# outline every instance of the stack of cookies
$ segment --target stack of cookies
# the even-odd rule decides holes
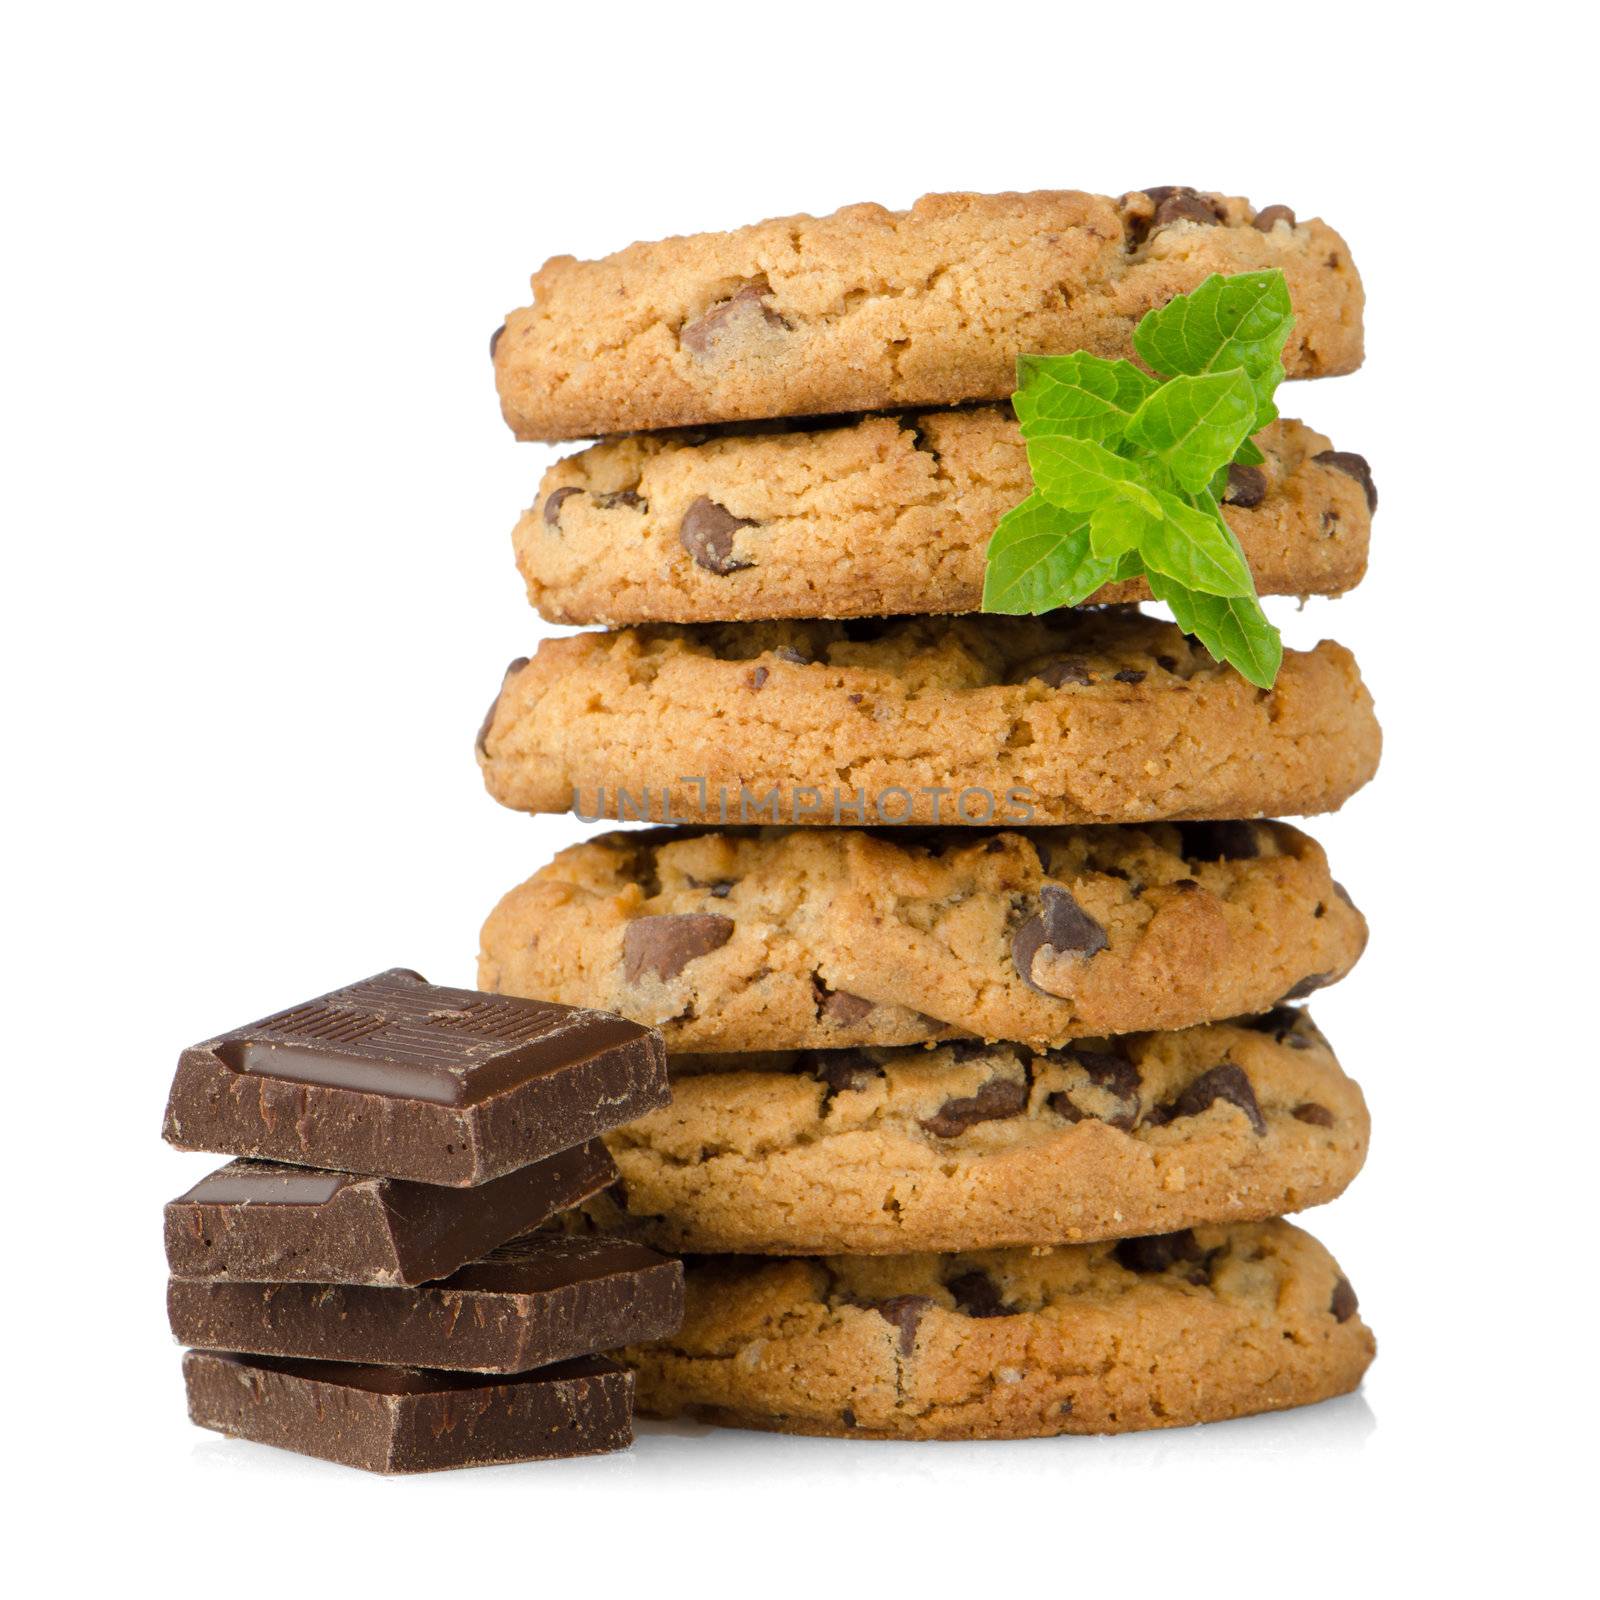
[[[680,1265],[629,1241],[532,1233],[617,1177],[598,1135],[668,1100],[664,1050],[653,1032],[615,1017],[428,985],[413,971],[393,969],[187,1049],[179,1059],[162,1130],[172,1145],[240,1156],[166,1206],[169,1323],[188,1351],[183,1368],[192,1421],[227,1434],[385,1473],[595,1454],[630,1443],[632,1375],[602,1356],[615,1345],[671,1334],[682,1318]]]
[[[1109,585],[1085,608],[1029,618],[981,614],[986,546],[1001,516],[1030,494],[1028,459],[1008,399],[1022,353],[1128,356],[1140,317],[1213,275],[1281,269],[1296,315],[1282,359],[1291,378],[1351,372],[1362,357],[1362,286],[1342,238],[1282,206],[1166,187],[1110,199],[1075,193],[929,196],[904,214],[869,206],[547,263],[491,345],[503,412],[520,439],[602,439],[551,469],[514,539],[529,596],[548,621],[598,625],[512,664],[477,746],[490,793],[510,807],[687,826],[606,833],[567,850],[500,902],[482,931],[482,988],[609,1009],[662,1030],[670,1053],[673,1101],[607,1137],[621,1180],[586,1206],[592,1224],[690,1257],[682,1332],[629,1351],[643,1409],[803,1433],[986,1438],[1168,1426],[1302,1404],[1353,1389],[1374,1352],[1348,1281],[1318,1243],[1280,1218],[1338,1195],[1363,1164],[1369,1127],[1362,1096],[1298,1001],[1351,970],[1366,926],[1312,838],[1274,817],[1334,810],[1374,774],[1380,734],[1353,658],[1333,642],[1286,655],[1273,689],[1259,689],[1170,622],[1140,611],[1142,579]],[[1337,595],[1362,577],[1375,494],[1365,462],[1299,422],[1278,419],[1256,437],[1262,463],[1229,470],[1225,510],[1262,594]]]

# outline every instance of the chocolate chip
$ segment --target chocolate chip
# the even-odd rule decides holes
[[[723,506],[702,495],[690,505],[680,524],[679,541],[698,566],[715,574],[724,575],[749,567],[753,563],[735,559],[732,553],[734,532],[742,528],[759,526],[754,520],[736,517]]]
[[[509,664],[503,675],[501,687],[488,709],[478,731],[476,739],[476,749],[481,754],[486,754],[486,742],[507,683],[512,676],[528,665],[529,658],[519,656]]]
[[[850,1050],[812,1052],[806,1056],[806,1069],[809,1075],[826,1086],[830,1096],[837,1093],[859,1091],[875,1078],[881,1078],[885,1075],[883,1069],[859,1051]]]
[[[1304,999],[1314,992],[1333,981],[1333,974],[1328,972],[1310,974],[1300,980],[1280,997],[1279,1004]]]
[[[788,327],[783,318],[764,303],[771,290],[764,282],[746,284],[736,294],[714,306],[699,318],[684,326],[678,334],[679,344],[695,355],[703,357],[714,354],[724,338],[735,332],[738,326],[758,318],[769,326]]]
[[[921,1120],[920,1127],[940,1138],[955,1138],[980,1122],[1008,1118],[1022,1113],[1027,1107],[1029,1088],[1027,1082],[1008,1078],[994,1078],[981,1086],[974,1095],[947,1100],[933,1117]]]
[[[768,667],[763,666],[756,666],[748,675],[747,681],[751,690],[759,690],[767,680],[770,675]]]
[[[849,992],[830,989],[815,972],[812,981],[817,1021],[825,1020],[842,1027],[852,1026],[863,1020],[875,1007],[875,1002]]]
[[[1333,1113],[1327,1108],[1315,1102],[1306,1102],[1293,1107],[1292,1115],[1303,1123],[1323,1127],[1333,1127],[1335,1120]]]
[[[1378,504],[1378,496],[1370,466],[1366,459],[1358,453],[1332,450],[1316,453],[1312,458],[1315,462],[1328,466],[1343,473],[1357,481],[1363,489],[1370,513],[1375,512]]]
[[[1077,1123],[1089,1119],[1088,1114],[1080,1110],[1065,1091],[1057,1091],[1049,1094],[1046,1098],[1047,1108],[1070,1123]]]
[[[1064,1052],[1070,1061],[1082,1067],[1095,1085],[1108,1090],[1123,1099],[1136,1098],[1142,1086],[1142,1077],[1134,1063],[1119,1055],[1107,1052],[1076,1048]]]
[[[1042,993],[1053,993],[1034,979],[1034,962],[1045,949],[1055,955],[1077,955],[1089,959],[1109,946],[1103,927],[1086,913],[1069,893],[1057,885],[1046,883],[1039,890],[1039,911],[1024,921],[1013,936],[1011,952],[1016,971],[1029,986]]]
[[[814,658],[808,656],[797,649],[790,646],[780,646],[772,652],[775,658],[790,664],[803,666],[814,664]]]
[[[1156,208],[1150,224],[1152,229],[1182,220],[1188,220],[1214,226],[1222,220],[1222,211],[1213,203],[1188,186],[1159,186],[1144,190]]]
[[[1126,684],[1137,684],[1143,682],[1147,675],[1146,671],[1134,669],[1120,669],[1113,676],[1116,681]]]
[[[1227,488],[1223,498],[1223,504],[1245,508],[1255,507],[1264,499],[1267,491],[1266,475],[1260,467],[1233,463],[1228,466]]]
[[[866,1309],[875,1311],[899,1331],[898,1346],[900,1354],[904,1357],[912,1353],[918,1328],[924,1315],[935,1304],[930,1297],[918,1295],[903,1295],[880,1301],[864,1303]]]
[[[542,512],[542,520],[548,528],[555,529],[559,528],[559,519],[561,507],[566,499],[581,492],[578,488],[568,486],[556,489],[546,499]]]
[[[1074,1065],[1082,1069],[1092,1084],[1114,1096],[1122,1104],[1112,1115],[1096,1118],[1127,1132],[1137,1124],[1141,1107],[1142,1078],[1136,1066],[1124,1057],[1108,1052],[1069,1047],[1063,1050],[1050,1052],[1047,1059],[1069,1067]],[[1070,1092],[1062,1090],[1050,1094],[1046,1102],[1049,1108],[1069,1122],[1076,1122],[1098,1116],[1081,1108],[1071,1099]]]
[[[973,1269],[947,1281],[946,1287],[956,1301],[957,1309],[966,1316],[977,1318],[987,1318],[1012,1314],[1003,1301],[999,1287],[983,1269]]]
[[[1158,1125],[1201,1114],[1217,1101],[1232,1104],[1244,1112],[1258,1137],[1266,1134],[1266,1125],[1248,1077],[1238,1065],[1226,1063],[1212,1068],[1196,1077],[1174,1101],[1151,1112],[1149,1122]]]
[[[1274,204],[1259,211],[1253,221],[1253,227],[1262,232],[1270,232],[1279,220],[1286,221],[1291,228],[1296,227],[1296,217],[1294,211],[1286,205]]]
[[[1249,860],[1259,856],[1259,845],[1254,825],[1245,821],[1209,821],[1178,824],[1183,854],[1189,861],[1212,862],[1223,860]]]
[[[1068,684],[1089,685],[1095,681],[1084,660],[1074,658],[1060,658],[1044,664],[1030,672],[1029,677],[1041,681],[1051,688],[1059,688]]]
[[[1358,1310],[1358,1298],[1352,1286],[1346,1278],[1341,1275],[1337,1280],[1330,1301],[1330,1312],[1339,1323],[1347,1322]]]
[[[635,509],[643,508],[646,502],[633,488],[593,495],[594,504],[600,509],[608,509],[619,506]]]
[[[1116,1244],[1113,1254],[1120,1265],[1135,1273],[1150,1274],[1165,1272],[1180,1263],[1201,1261],[1204,1255],[1192,1230],[1185,1229],[1174,1233],[1125,1239]]]
[[[856,1415],[851,1408],[846,1407],[841,1410],[840,1414],[840,1418],[843,1425],[852,1429],[856,1427],[857,1423]]]
[[[506,330],[505,324],[503,322],[491,335],[489,342],[489,352],[492,361],[495,357],[498,345]]]
[[[688,963],[721,947],[731,938],[736,924],[731,918],[711,913],[683,913],[641,917],[627,924],[623,940],[624,975],[627,982],[636,983],[648,973],[666,981],[676,977]]]

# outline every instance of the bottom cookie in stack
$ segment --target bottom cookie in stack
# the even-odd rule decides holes
[[[1050,1249],[813,1258],[706,1257],[688,1262],[686,1318],[675,1337],[628,1351],[640,1413],[801,1434],[914,1439],[998,1439],[1171,1427],[1305,1405],[1354,1390],[1375,1353],[1374,1337],[1358,1317],[1356,1295],[1329,1253],[1307,1234],[1281,1220]]]

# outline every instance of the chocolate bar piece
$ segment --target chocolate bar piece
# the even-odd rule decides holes
[[[626,1448],[632,1441],[632,1373],[600,1358],[580,1360],[516,1376],[486,1379],[456,1374],[311,1361],[276,1360],[189,1350],[183,1360],[191,1421],[214,1431],[381,1473],[393,1474],[596,1454]]]
[[[171,1272],[183,1278],[411,1286],[442,1277],[602,1190],[617,1178],[614,1164],[600,1140],[592,1140],[469,1190],[241,1159],[217,1170],[165,1208],[166,1253]]]
[[[450,1186],[477,1186],[637,1118],[669,1100],[664,1051],[658,1033],[607,1013],[429,985],[414,972],[394,969],[183,1051],[166,1110],[164,1137],[175,1146]]]
[[[516,1240],[439,1282],[413,1288],[170,1279],[168,1299],[170,1325],[179,1342],[212,1350],[489,1373],[513,1373],[670,1334],[679,1328],[683,1312],[682,1264],[634,1244],[612,1239],[548,1234]]]

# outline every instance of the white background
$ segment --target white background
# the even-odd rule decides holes
[[[1577,1548],[1593,1415],[1593,995],[1594,173],[1579,154],[1593,94],[1566,7],[927,5],[301,6],[12,8],[0,54],[2,131],[9,995],[6,1450],[28,1479],[24,1543],[48,1572],[128,1578],[171,1562],[171,1593],[262,1592],[286,1577],[346,1595],[393,1574],[404,1592],[555,1592],[563,1576],[644,1592],[751,1593],[875,1582],[966,1589],[1352,1592],[1366,1579],[1546,1577]],[[546,458],[500,425],[485,343],[541,258],[870,198],[901,206],[930,188],[1126,187],[1183,181],[1323,215],[1347,235],[1369,287],[1368,366],[1358,376],[1290,390],[1284,408],[1373,459],[1382,497],[1369,582],[1342,602],[1273,606],[1294,643],[1334,632],[1358,650],[1388,733],[1383,772],[1341,815],[1312,824],[1375,928],[1365,963],[1315,1011],[1372,1101],[1377,1133],[1366,1175],[1311,1226],[1345,1262],[1382,1349],[1363,1394],[1302,1414],[1123,1440],[915,1447],[651,1431],[628,1457],[387,1482],[192,1431],[164,1321],[158,1207],[213,1163],[167,1152],[157,1134],[168,1075],[180,1045],[395,962],[469,984],[478,924],[495,899],[581,829],[500,811],[480,792],[470,740],[505,662],[539,636],[512,567],[508,533]]]

